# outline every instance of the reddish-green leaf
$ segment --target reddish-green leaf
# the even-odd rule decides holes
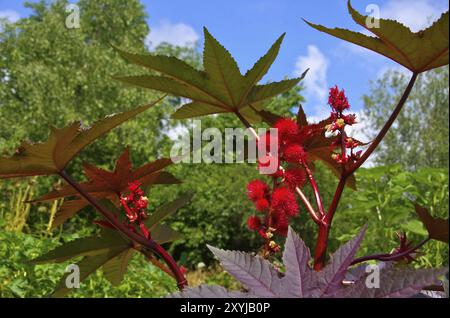
[[[150,107],[161,101],[163,97],[152,103],[121,113],[109,116],[104,119],[93,124],[89,128],[82,127],[80,122],[76,122],[63,128],[52,128],[50,135],[47,141],[42,143],[36,143],[24,142],[14,155],[9,158],[0,158],[0,178],[6,178],[56,174],[64,169],[74,156],[84,148],[91,143],[115,127],[144,111]]]
[[[436,21],[428,28],[417,32],[413,32],[408,28],[402,24],[396,21],[385,19],[379,19],[378,24],[371,27],[366,23],[370,17],[362,15],[352,8],[349,0],[348,3],[348,9],[354,21],[373,34],[375,37],[365,35],[361,33],[339,28],[332,29],[306,21],[309,25],[318,30],[363,47],[376,52],[393,60],[407,68],[413,72],[418,73],[442,66],[449,64],[449,15],[448,11],[442,14],[440,18]]]
[[[84,165],[84,171],[89,181],[79,184],[83,189],[99,200],[108,198],[114,202],[118,200],[117,193],[121,193],[127,191],[128,183],[137,180],[145,187],[158,184],[175,184],[181,182],[170,173],[162,170],[173,163],[170,159],[164,158],[148,163],[133,170],[128,147],[126,148],[116,163],[115,169],[111,172],[86,163]],[[61,189],[53,191],[29,202],[44,202],[66,197],[76,197],[74,199],[64,202],[60,209],[56,214],[52,227],[60,225],[88,204],[85,201],[76,190],[69,185],[65,185]]]
[[[444,242],[449,243],[449,219],[436,218],[432,217],[429,211],[425,208],[415,203],[415,209],[417,214],[427,230],[429,234],[430,238]]]

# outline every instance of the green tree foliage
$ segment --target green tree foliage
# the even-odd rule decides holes
[[[420,168],[414,172],[407,172],[399,164],[360,170],[357,175],[359,191],[355,192],[350,190],[344,193],[344,197],[336,216],[332,231],[336,246],[346,241],[356,233],[359,225],[368,224],[367,234],[362,244],[362,255],[387,252],[399,245],[396,232],[406,232],[408,239],[416,243],[427,237],[427,231],[419,219],[415,211],[414,202],[428,208],[433,217],[447,218],[449,194],[448,190],[448,169],[430,168]],[[421,267],[425,266],[429,267],[448,266],[448,245],[434,240],[429,242],[421,248],[423,255],[419,255],[416,266]]]
[[[449,145],[449,67],[443,67],[421,74],[404,108],[397,118],[397,122],[390,130],[376,152],[376,163],[381,164],[400,164],[406,169],[413,169],[421,167],[448,167]],[[364,113],[370,124],[370,128],[367,132],[371,137],[381,128],[395,103],[399,98],[408,81],[408,77],[401,72],[395,71],[389,71],[376,81],[372,82],[370,93],[364,96]]]
[[[27,5],[34,9],[30,17],[24,18],[13,24],[5,25],[0,34],[0,147],[2,151],[15,149],[20,140],[29,139],[35,141],[44,140],[48,134],[48,127],[52,125],[60,127],[76,120],[82,120],[85,125],[109,114],[129,109],[146,103],[155,98],[156,93],[125,89],[111,80],[111,76],[130,68],[109,46],[111,42],[143,52],[145,38],[149,32],[143,7],[139,1],[112,0],[98,1],[81,1],[77,3],[80,8],[80,28],[69,29],[65,27],[67,1],[59,0],[47,5],[44,1]],[[159,107],[150,111],[135,121],[126,124],[91,147],[84,153],[81,159],[88,158],[98,164],[112,165],[114,160],[122,150],[117,144],[134,144],[133,151],[139,164],[147,161],[150,154],[157,155],[161,121],[164,117],[165,107]]]

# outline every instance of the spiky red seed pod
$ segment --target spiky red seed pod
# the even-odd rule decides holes
[[[306,174],[304,170],[299,168],[290,168],[292,169],[287,169],[284,174],[285,181],[288,186],[292,189],[296,187],[300,187],[304,185],[307,179],[306,178]]]
[[[247,220],[247,224],[249,229],[255,231],[259,230],[261,227],[261,221],[259,217],[255,216],[249,216]]]
[[[307,154],[302,146],[298,144],[291,144],[286,147],[283,152],[283,156],[286,162],[293,163],[299,163],[306,162],[307,158]]]
[[[291,217],[297,215],[298,211],[298,204],[296,200],[295,194],[289,189],[285,187],[281,187],[274,190],[272,197],[271,208],[278,214],[284,214]]]
[[[255,207],[257,211],[261,211],[261,212],[265,211],[269,209],[270,205],[268,200],[264,198],[262,198],[255,201]]]
[[[345,91],[343,90],[339,90],[338,86],[336,84],[336,86],[330,89],[329,94],[328,104],[336,111],[341,112],[345,110],[350,108],[347,97],[345,95]]]
[[[298,126],[296,122],[290,119],[285,118],[281,118],[283,119],[280,119],[275,123],[274,128],[278,129],[278,134],[279,138],[282,143],[287,143],[292,141],[297,135],[299,131]]]
[[[259,199],[265,198],[265,197],[268,192],[268,187],[263,181],[259,180],[252,180],[247,186],[247,194],[249,199],[255,202]]]

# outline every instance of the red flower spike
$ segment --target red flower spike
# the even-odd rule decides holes
[[[260,230],[261,226],[261,221],[259,217],[255,216],[249,216],[247,220],[247,224],[249,229],[255,231]]]
[[[299,132],[298,127],[296,122],[290,119],[282,118],[275,123],[274,128],[278,129],[278,134],[280,141],[284,144],[288,143],[294,140],[298,133]]]
[[[306,174],[304,170],[299,168],[295,168],[291,169],[286,170],[284,175],[285,181],[289,188],[293,189],[296,187],[302,187],[305,183],[307,179]]]
[[[254,202],[265,197],[268,192],[268,187],[263,181],[259,180],[252,180],[247,186],[247,194],[250,200],[254,201]]]
[[[274,190],[272,197],[272,205],[271,205],[273,209],[276,214],[283,214],[290,217],[294,216],[298,214],[298,206],[295,195],[292,191],[285,187],[281,187]]]
[[[330,89],[328,103],[335,111],[340,112],[350,108],[347,98],[345,94],[344,90],[339,90],[338,86],[336,84],[336,86]]]
[[[255,207],[257,211],[261,211],[261,212],[265,211],[269,209],[270,205],[268,200],[264,198],[260,199],[258,199],[255,203]]]
[[[348,115],[342,115],[342,119],[344,120],[345,124],[349,125],[353,125],[353,124],[357,123],[356,116],[355,114],[350,114]]]
[[[299,163],[306,162],[307,158],[307,154],[302,146],[298,144],[292,144],[288,146],[287,146],[283,153],[283,156],[286,161],[286,162],[293,163]]]

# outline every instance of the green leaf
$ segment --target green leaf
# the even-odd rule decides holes
[[[105,278],[114,286],[118,286],[122,281],[128,266],[131,259],[134,255],[136,251],[130,248],[122,252],[122,253],[111,259],[102,266],[102,268]]]
[[[93,256],[107,252],[113,249],[120,248],[125,249],[130,247],[129,243],[122,238],[116,231],[104,229],[100,236],[96,236],[77,239],[64,244],[37,258],[30,261],[31,264],[58,263],[80,256]]]
[[[94,256],[89,256],[84,258],[76,264],[79,268],[80,276],[80,282],[84,281],[87,277],[109,261],[110,260],[124,252],[128,247],[116,247],[109,250],[105,253]],[[63,276],[51,296],[55,298],[60,298],[66,296],[70,292],[74,290],[72,287],[72,289],[67,287],[66,280],[71,273],[69,272]]]
[[[163,224],[158,224],[152,231],[151,233],[152,239],[156,241],[158,244],[162,244],[178,240],[184,238],[181,234],[177,232],[167,225]]]
[[[172,118],[177,119],[186,119],[198,117],[207,115],[223,113],[228,112],[220,107],[215,106],[208,104],[195,101],[197,102],[192,102],[181,106],[176,112],[171,115]]]
[[[153,103],[138,107],[129,111],[109,116],[102,120],[95,123],[90,128],[82,128],[80,122],[76,122],[63,128],[52,128],[49,138],[46,142],[33,144],[34,143],[24,142],[17,152],[10,158],[0,158],[0,178],[6,178],[56,174],[64,169],[75,155],[88,145],[115,127],[144,111],[162,100],[164,96]]]
[[[162,76],[146,75],[139,76],[113,77],[117,80],[131,85],[155,90],[168,93],[174,95],[183,97],[198,101],[204,103],[208,103],[213,105],[217,105],[217,107],[224,107],[213,99],[204,94],[200,91],[189,86],[185,84],[170,78]]]
[[[344,40],[366,48],[385,56],[397,62],[415,73],[419,73],[449,64],[449,15],[448,11],[442,14],[441,17],[428,28],[417,32],[413,32],[408,28],[396,21],[385,19],[379,19],[379,26],[370,28],[366,25],[366,20],[372,18],[362,15],[352,8],[350,1],[348,1],[348,9],[354,21],[376,36],[374,37],[368,36],[361,33],[339,28],[332,29],[305,21],[313,28]]]
[[[412,220],[408,222],[401,225],[402,229],[409,231],[415,234],[426,236],[428,234],[422,223],[418,220]]]
[[[268,71],[270,67],[273,63],[277,56],[282,42],[285,36],[285,33],[283,33],[272,46],[265,55],[258,60],[250,70],[248,70],[244,77],[245,85],[245,91],[240,98],[239,104],[247,97],[251,90],[253,86],[257,84]]]
[[[222,102],[227,105],[231,105],[234,110],[239,107],[238,103],[244,89],[245,89],[243,76],[241,74],[236,62],[231,55],[209,32],[205,27],[204,29],[204,34],[205,42],[203,54],[203,64],[205,71],[208,75],[211,87],[217,95],[221,97]]]
[[[148,218],[145,222],[146,227],[148,228],[150,232],[162,221],[166,218],[172,215],[179,209],[185,206],[192,198],[193,194],[184,194],[175,200],[171,202],[165,204],[160,207],[148,217]]]
[[[296,84],[303,79],[307,72],[306,70],[301,77],[272,83],[263,85],[256,85],[249,96],[248,103],[252,104],[255,103],[259,103],[282,93],[291,90]]]
[[[141,55],[129,53],[115,48],[123,57],[133,63],[161,73],[161,76],[140,76],[115,78],[127,83],[168,93],[178,96],[189,98],[192,102],[183,106],[173,114],[172,118],[183,119],[207,115],[233,112],[238,113],[250,123],[258,122],[263,119],[250,106],[250,102],[255,109],[259,110],[264,106],[260,102],[285,92],[297,84],[302,78],[293,79],[266,85],[256,85],[267,72],[278,54],[284,35],[280,36],[263,57],[259,59],[245,75],[241,74],[236,62],[231,55],[205,28],[204,32],[205,42],[203,58],[203,65],[204,71],[200,71],[173,57],[154,55]]]

